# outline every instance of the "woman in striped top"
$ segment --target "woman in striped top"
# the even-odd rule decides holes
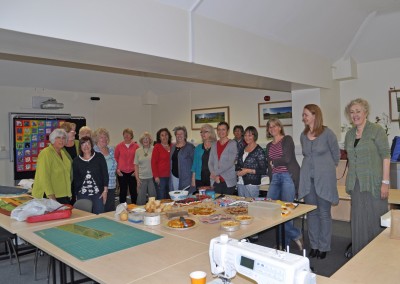
[[[270,178],[270,184],[267,197],[276,200],[280,200],[288,202],[293,202],[298,188],[299,175],[300,168],[295,156],[295,149],[293,140],[291,136],[285,135],[283,126],[279,119],[273,118],[267,122],[267,136],[274,139],[267,145],[268,174]],[[303,248],[302,235],[299,229],[295,228],[292,221],[285,222],[285,244],[289,244],[290,240],[293,240],[301,251]]]

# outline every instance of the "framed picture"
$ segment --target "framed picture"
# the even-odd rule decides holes
[[[284,126],[292,126],[292,103],[291,99],[286,101],[281,101],[262,103],[258,103],[258,109],[259,127],[266,127],[266,124],[270,118],[277,118],[281,121]]]
[[[390,90],[389,91],[389,114],[391,121],[399,121],[400,103],[400,89],[392,89]]]
[[[192,130],[200,130],[201,126],[201,125],[206,124],[206,123],[211,125],[215,128],[216,128],[218,123],[224,121],[228,123],[229,125],[229,106],[222,106],[224,107],[219,107],[199,109],[195,109],[191,110],[191,126]]]

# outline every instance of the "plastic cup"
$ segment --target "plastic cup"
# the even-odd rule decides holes
[[[207,276],[206,272],[200,271],[195,271],[191,273],[190,272],[191,284],[206,284],[206,276]]]

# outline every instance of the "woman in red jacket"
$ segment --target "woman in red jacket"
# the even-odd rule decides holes
[[[157,132],[156,137],[156,143],[153,149],[151,164],[152,168],[153,175],[156,185],[157,200],[169,198],[169,188],[170,166],[170,158],[171,138],[171,134],[167,128],[162,128]]]

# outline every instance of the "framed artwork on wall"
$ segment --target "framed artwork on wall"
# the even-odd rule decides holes
[[[191,112],[191,126],[192,130],[200,130],[201,126],[201,125],[206,124],[206,123],[211,125],[215,128],[216,128],[218,123],[224,121],[228,123],[229,125],[229,106],[225,106],[221,107],[217,107],[200,109],[192,109]]]
[[[259,127],[266,127],[266,124],[270,118],[277,118],[281,121],[284,126],[292,126],[292,103],[291,99],[286,101],[281,101],[261,103],[258,104],[258,111]]]
[[[390,120],[393,121],[399,121],[400,103],[400,89],[390,89],[389,92],[389,112]]]

